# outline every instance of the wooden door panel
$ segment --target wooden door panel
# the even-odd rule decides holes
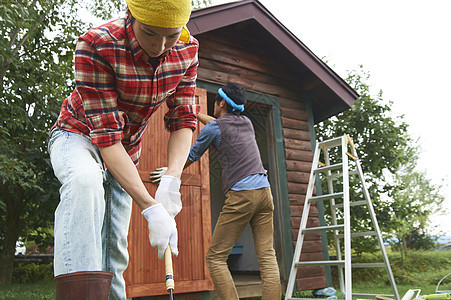
[[[213,289],[213,285],[209,276],[205,261],[205,257],[211,238],[211,231],[209,183],[208,154],[204,154],[200,161],[193,164],[183,172],[181,190],[183,209],[175,218],[177,225],[179,237],[179,257],[173,257],[173,262],[175,285],[174,293],[184,293],[204,291]],[[126,281],[127,297],[137,297],[163,295],[167,293],[165,287],[165,276],[164,261],[157,259],[157,250],[149,245],[147,222],[142,216],[138,207],[134,203],[132,213],[128,239],[129,243],[128,249],[130,256],[129,265],[124,275]],[[152,117],[143,138],[142,153],[138,168],[139,174],[150,194],[154,195],[157,187],[149,179],[149,173],[159,167],[167,166],[167,142],[170,134],[164,129],[163,117],[168,108],[162,106]],[[207,103],[206,90],[198,88],[196,92],[196,103],[201,104],[201,112],[207,113]],[[203,126],[199,123],[197,130],[193,133],[193,143]]]

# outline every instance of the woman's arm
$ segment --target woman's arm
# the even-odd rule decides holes
[[[118,182],[127,192],[133,199],[139,207],[143,210],[157,203],[150,195],[144,185],[140,177],[137,169],[133,162],[121,143],[117,143],[110,146],[104,147],[99,147],[101,155],[106,165],[113,176]]]
[[[190,150],[192,140],[193,130],[190,128],[182,128],[171,133],[168,144],[168,168],[166,174],[180,179],[180,178]]]

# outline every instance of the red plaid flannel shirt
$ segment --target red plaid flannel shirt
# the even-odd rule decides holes
[[[183,128],[196,128],[196,116],[200,108],[195,103],[195,95],[198,60],[198,41],[192,37],[189,43],[179,41],[161,60],[155,71],[149,62],[149,58],[139,45],[135,36],[129,19],[121,18],[90,30],[78,39],[75,54],[75,74],[76,86],[72,94],[63,101],[59,117],[54,125],[64,130],[81,134],[89,138],[93,144],[99,147],[105,147],[121,142],[134,162],[138,163],[141,150],[141,138],[150,117],[165,101],[169,109],[165,116],[165,128],[171,132]]]

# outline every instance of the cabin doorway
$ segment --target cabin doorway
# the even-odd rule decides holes
[[[235,282],[240,297],[247,296],[245,297],[261,296],[261,283],[259,275],[259,269],[251,228],[247,225],[232,250],[227,262]],[[274,222],[275,226],[275,233],[278,223],[278,202],[277,183],[276,162],[274,158],[274,154],[272,106],[248,100],[244,114],[252,121],[258,146],[263,164],[268,173],[275,204]],[[211,146],[209,151],[211,218],[212,234],[224,203],[225,197],[222,190],[221,177],[221,171],[216,150]],[[213,116],[214,103],[216,94],[207,92],[208,114]],[[275,234],[275,247],[278,260],[282,257],[278,251],[281,242]]]

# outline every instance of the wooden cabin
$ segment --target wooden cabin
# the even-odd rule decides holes
[[[248,92],[248,102],[244,113],[252,120],[264,166],[268,171],[275,205],[274,226],[275,246],[284,292],[288,278],[312,162],[312,145],[315,140],[313,125],[351,107],[358,95],[350,86],[313,53],[257,0],[244,0],[193,11],[188,27],[200,43],[196,101],[202,106],[202,112],[212,114],[214,99],[218,89],[228,82],[240,83]],[[224,200],[221,184],[221,175],[215,151],[210,149],[201,159],[183,172],[181,187],[183,210],[176,218],[179,234],[179,256],[173,259],[176,299],[214,299],[215,295],[205,262],[205,257],[214,227]],[[164,265],[157,257],[157,251],[149,246],[147,225],[138,208],[134,207],[130,227],[129,242],[130,264],[125,273],[128,297],[149,297],[145,299],[166,299]],[[258,274],[259,269],[249,225],[240,237],[229,258],[228,263],[236,282],[241,297],[257,296],[261,291]],[[169,134],[163,128],[164,107],[151,120],[143,142],[143,152],[139,167],[141,177],[152,196],[157,188],[149,180],[149,172],[159,167],[167,165],[166,147]],[[323,288],[330,285],[330,273],[322,267],[300,268],[296,285],[303,290]],[[327,241],[319,233],[306,236],[301,260],[323,260],[323,255],[327,255]],[[322,207],[314,207],[309,221],[311,226],[322,221]],[[194,136],[193,142],[202,127],[200,124]]]

